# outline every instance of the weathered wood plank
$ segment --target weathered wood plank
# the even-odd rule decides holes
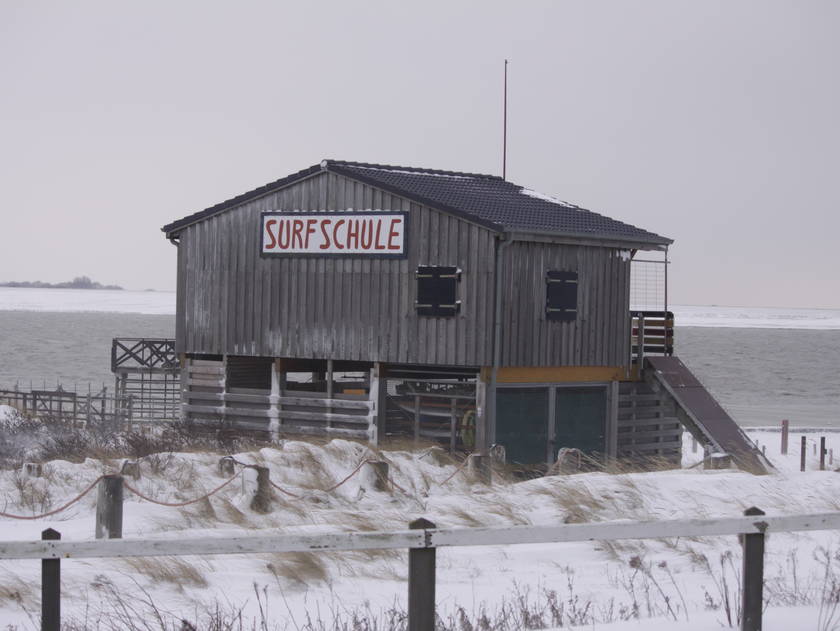
[[[309,535],[289,534],[228,537],[181,537],[169,539],[107,539],[91,541],[0,541],[0,559],[108,558],[158,556],[178,556],[280,552],[335,551],[422,548],[453,546],[511,545],[634,539],[669,539],[675,537],[721,536],[744,534],[830,530],[840,529],[840,513],[777,516],[752,516],[706,519],[586,523],[543,526],[517,526],[498,528],[478,528],[407,530],[383,532],[343,532]]]

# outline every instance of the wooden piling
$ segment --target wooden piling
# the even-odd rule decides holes
[[[742,570],[742,612],[741,631],[762,631],[764,550],[765,538],[763,530],[759,533],[744,534],[742,538],[743,553]],[[745,516],[765,516],[764,512],[754,506],[743,511]]]
[[[365,464],[372,472],[374,480],[374,489],[378,491],[387,492],[389,489],[389,466],[388,462],[382,461],[369,461]]]
[[[491,463],[489,455],[477,454],[470,454],[468,458],[468,470],[478,482],[489,484],[492,482],[492,472]]]
[[[122,538],[123,514],[123,477],[119,475],[105,475],[98,484],[95,530],[95,539],[110,538]]]
[[[61,610],[60,591],[60,559],[42,559],[41,566],[42,570],[41,627],[41,631],[60,631]],[[41,540],[61,540],[60,532],[50,528],[42,531]]]
[[[228,477],[232,476],[235,472],[235,459],[231,456],[223,456],[218,462],[218,472],[220,476],[224,477]]]
[[[41,477],[43,472],[43,467],[41,463],[36,463],[26,462],[23,466],[22,472],[25,477]]]
[[[271,511],[271,503],[272,496],[269,473],[269,468],[260,466],[253,466],[257,474],[257,488],[250,505],[251,509],[259,513],[267,513]]]
[[[130,477],[135,480],[137,480],[141,478],[140,469],[140,463],[136,461],[125,460],[121,467],[121,475]]]
[[[409,553],[408,608],[408,631],[434,631],[435,626],[436,548],[410,548]],[[409,523],[409,529],[433,529],[437,526],[427,519],[421,518]]]

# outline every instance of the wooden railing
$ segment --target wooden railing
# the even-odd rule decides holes
[[[178,358],[175,352],[175,340],[164,338],[113,338],[111,353],[111,370],[116,373],[119,368],[135,369],[142,368],[163,371],[173,371],[177,372],[180,368]]]
[[[382,532],[342,532],[312,534],[278,534],[229,537],[179,537],[175,539],[103,539],[92,541],[61,541],[59,533],[51,529],[43,531],[41,541],[0,541],[0,560],[25,559],[40,559],[42,563],[42,631],[58,631],[60,624],[60,559],[202,555],[299,552],[318,553],[341,551],[409,549],[408,594],[408,628],[414,631],[433,631],[435,618],[436,547],[507,545],[731,535],[740,535],[743,548],[742,585],[742,631],[759,631],[762,625],[764,557],[765,537],[767,533],[840,529],[840,513],[832,513],[767,517],[759,508],[746,509],[743,517],[635,522],[610,522],[541,526],[519,526],[496,528],[439,529],[430,521],[421,519],[411,522],[407,530]]]
[[[86,426],[92,423],[119,426],[123,423],[131,423],[138,419],[134,419],[134,398],[109,395],[106,388],[96,393],[80,393],[59,389],[26,391],[18,390],[0,390],[0,403],[11,406],[28,415],[63,422],[73,426]]]
[[[674,332],[674,314],[670,311],[630,311],[631,331],[631,363],[641,365],[645,355],[665,355],[669,356],[673,354]]]

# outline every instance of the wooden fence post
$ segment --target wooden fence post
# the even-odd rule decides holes
[[[60,603],[60,559],[42,559],[42,610],[41,631],[60,631],[61,608]],[[42,531],[42,540],[60,540],[61,536],[59,532],[51,528]]]
[[[781,421],[781,455],[788,455],[789,424],[789,419],[785,419]]]
[[[253,466],[257,474],[257,489],[251,502],[250,506],[253,511],[260,513],[267,513],[271,511],[271,502],[272,494],[270,486],[269,468],[260,466]]]
[[[826,443],[826,439],[824,436],[820,438],[820,460],[819,458],[820,466],[820,470],[823,471],[825,470]]]
[[[123,479],[121,475],[105,475],[98,485],[96,515],[95,534],[96,539],[109,538],[122,538],[123,506]]]
[[[765,536],[763,531],[759,533],[744,534],[742,539],[743,551],[742,580],[742,610],[741,631],[761,631],[762,625],[763,595],[763,572]],[[754,506],[744,511],[745,516],[765,516],[764,512]]]
[[[800,469],[803,473],[806,468],[806,435],[801,437],[800,462]]]
[[[490,456],[476,453],[468,455],[468,469],[478,482],[485,484],[491,484],[492,480],[492,469]]]
[[[231,456],[224,456],[219,460],[218,465],[218,471],[220,476],[224,477],[228,477],[232,476],[235,472],[235,459]]]
[[[389,492],[389,464],[385,461],[369,461],[366,463],[372,472],[374,481],[374,490],[385,492]]]
[[[409,548],[408,597],[408,631],[434,631],[435,625],[435,587],[436,565],[436,550],[433,546],[428,548]],[[409,523],[409,529],[433,529],[437,526],[429,520],[421,518]],[[429,539],[427,534],[426,540],[428,544]]]
[[[140,468],[140,461],[135,461],[125,460],[121,467],[120,474],[124,476],[129,476],[136,480],[140,479],[141,475]]]

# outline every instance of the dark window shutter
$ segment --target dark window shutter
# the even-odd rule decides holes
[[[418,315],[427,316],[453,316],[460,312],[460,302],[457,298],[457,286],[460,280],[460,272],[456,266],[419,266],[416,273],[417,283],[417,291],[416,310]]]
[[[566,322],[575,321],[577,317],[577,301],[578,273],[569,271],[552,271],[547,271],[546,280],[546,319],[554,321],[562,321]]]

